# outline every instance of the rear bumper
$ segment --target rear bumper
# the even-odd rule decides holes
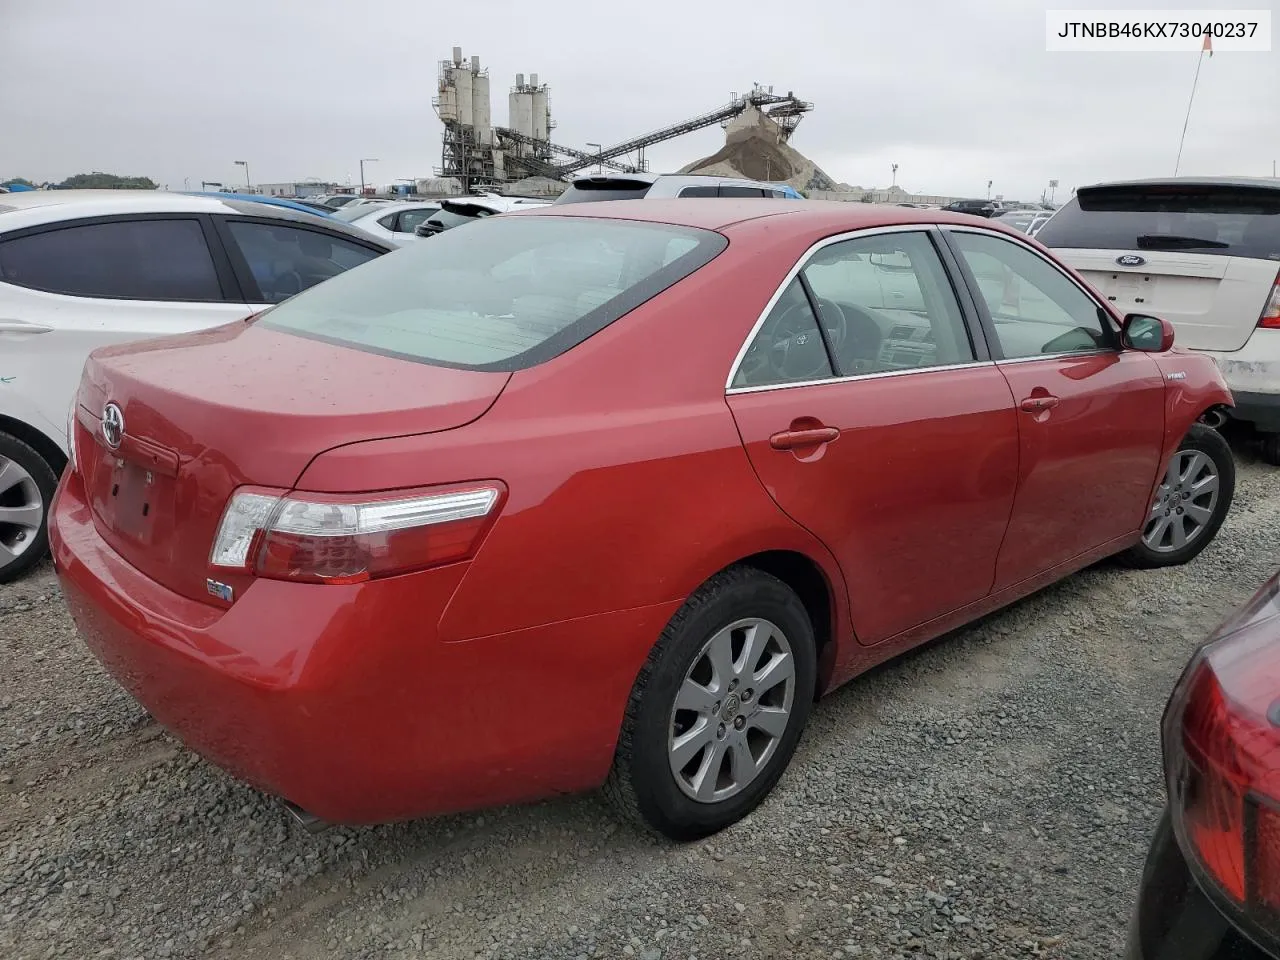
[[[1126,960],[1270,960],[1270,955],[1257,947],[1214,904],[1199,885],[1178,847],[1166,809],[1157,828],[1144,869],[1125,954]]]
[[[50,541],[64,594],[85,643],[121,685],[187,745],[241,779],[289,800],[324,821],[352,823],[380,822],[535,799],[594,788],[607,776],[626,699],[645,656],[678,604],[664,604],[458,642],[439,641],[436,624],[466,572],[465,563],[364,584],[336,586],[256,580],[227,611],[173,593],[129,565],[97,534],[77,475],[67,475],[50,511]]]
[[[1247,342],[1240,350],[1229,352],[1202,351],[1215,360],[1235,398],[1236,406],[1230,413],[1233,418],[1252,423],[1260,429],[1268,431],[1280,431],[1280,330],[1255,329]]]

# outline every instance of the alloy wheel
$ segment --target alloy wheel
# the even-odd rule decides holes
[[[795,659],[789,640],[775,624],[757,617],[735,621],[712,636],[693,661],[676,696],[671,714],[668,747],[670,768],[681,791],[698,802],[715,804],[738,794],[769,765],[789,724],[796,690]]]
[[[36,542],[44,514],[43,498],[34,477],[16,461],[0,455],[0,568],[14,561]]]
[[[1213,459],[1199,449],[1184,449],[1176,452],[1171,459],[1151,507],[1143,533],[1143,543],[1154,552],[1167,553],[1180,550],[1200,536],[1213,518],[1219,495],[1219,471]]]

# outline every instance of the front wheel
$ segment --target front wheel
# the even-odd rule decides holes
[[[1182,564],[1191,560],[1211,542],[1227,516],[1234,496],[1235,464],[1229,445],[1216,430],[1201,424],[1194,424],[1170,459],[1149,510],[1140,542],[1119,556],[1122,561],[1133,567],[1152,568]]]
[[[10,582],[26,572],[44,557],[48,548],[46,514],[57,485],[57,477],[42,456],[27,444],[5,433],[0,433],[0,583]]]
[[[667,626],[637,678],[625,714],[612,769],[604,790],[609,799],[629,818],[674,840],[694,840],[721,830],[749,813],[769,794],[791,760],[814,697],[816,666],[814,631],[805,608],[793,590],[776,578],[752,568],[732,568],[715,576],[694,593]]]

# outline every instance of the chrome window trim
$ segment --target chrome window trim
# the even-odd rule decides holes
[[[1114,349],[1104,348],[1078,351],[1072,351],[1012,358],[1003,358],[994,362],[999,365],[1015,364],[1047,360],[1058,360],[1067,358],[1116,355],[1121,351]]]
[[[945,233],[971,233],[995,237],[1018,245],[1050,266],[1082,292],[1088,300],[1104,310],[1105,315],[1114,321],[1110,307],[1099,300],[1098,296],[1053,260],[1047,257],[1031,243],[1027,242],[1030,238],[1021,234],[1012,236],[1001,231],[996,231],[968,225],[939,224],[938,228]],[[957,256],[962,255],[962,251],[956,250]],[[1118,327],[1114,331],[1117,335],[1120,331]],[[1098,352],[1115,352],[1114,350]]]
[[[984,360],[886,371],[812,380],[759,385],[746,387],[733,387],[726,390],[727,396],[801,387],[843,383],[854,381],[899,377],[904,375],[995,366],[996,361]]]
[[[769,300],[753,325],[735,357],[725,383],[726,394],[835,382],[840,382],[884,375],[879,373],[824,378],[816,381],[761,385],[750,387],[734,387],[733,383],[742,362],[764,323],[782,295],[817,252],[835,243],[887,234],[911,232],[927,235],[940,225],[930,222],[877,226],[848,231],[821,239],[808,247],[790,270]],[[921,371],[981,365],[989,361],[972,361],[961,364],[950,364],[939,367],[915,368],[905,371],[886,371],[890,374],[912,373]],[[965,324],[963,306],[956,297],[956,303]],[[949,271],[939,255],[939,262],[945,272]]]

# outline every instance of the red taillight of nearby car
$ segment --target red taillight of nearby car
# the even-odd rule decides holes
[[[236,491],[224,511],[210,556],[210,565],[217,571],[231,571],[273,579],[335,584],[361,582],[467,559],[473,554],[496,515],[507,489],[498,481],[488,481],[478,484],[372,494],[346,495],[294,492],[247,486]]]
[[[1209,888],[1215,890],[1267,933],[1280,936],[1280,595],[1280,579],[1273,579],[1268,588],[1224,625],[1194,657],[1172,695],[1163,723],[1164,752],[1172,821],[1180,845]]]
[[[1262,328],[1275,329],[1280,329],[1280,274],[1278,274],[1270,295],[1259,319],[1258,326]]]

